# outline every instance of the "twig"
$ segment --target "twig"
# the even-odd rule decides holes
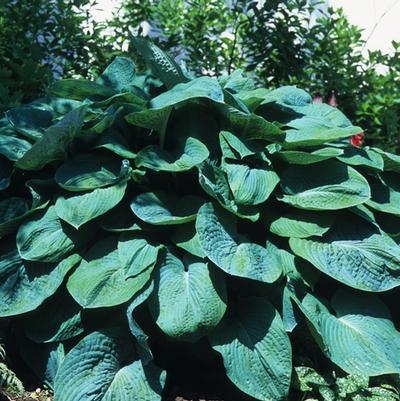
[[[375,24],[372,29],[363,46],[361,51],[363,51],[365,48],[368,42],[383,19],[400,1],[400,0],[397,0],[381,15],[379,19]]]

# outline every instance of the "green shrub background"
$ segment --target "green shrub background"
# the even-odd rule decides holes
[[[315,23],[311,23],[311,13],[317,6],[311,6],[304,0],[266,1],[261,8],[257,8],[257,1],[227,0],[125,0],[107,24],[96,24],[87,12],[88,7],[96,7],[96,0],[43,1],[39,0],[16,0],[0,4],[0,110],[30,100],[44,93],[47,86],[54,78],[75,76],[96,77],[117,54],[132,53],[129,43],[130,32],[143,32],[144,22],[150,23],[152,40],[179,60],[184,62],[191,72],[217,76],[241,68],[254,74],[254,78],[263,86],[271,88],[289,84],[303,88],[313,95],[320,93],[327,101],[334,92],[339,106],[351,120],[365,130],[369,144],[394,152],[399,150],[400,123],[399,118],[399,86],[400,68],[399,45],[394,43],[394,55],[385,55],[376,50],[365,56],[360,53],[364,45],[359,28],[351,25],[341,11],[330,10]],[[376,71],[376,65],[384,66],[385,75]]]

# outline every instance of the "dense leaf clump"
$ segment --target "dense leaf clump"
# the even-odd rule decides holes
[[[36,372],[54,390],[57,401],[128,400],[152,401],[160,399],[167,373],[155,364],[152,351],[153,334],[177,341],[196,343],[204,340],[222,359],[228,378],[242,391],[259,400],[285,400],[294,381],[309,389],[314,368],[304,366],[299,357],[308,332],[336,370],[360,377],[360,388],[368,387],[368,377],[400,373],[400,338],[397,308],[393,308],[393,289],[400,286],[400,157],[374,148],[351,147],[349,138],[361,132],[339,110],[324,104],[313,104],[310,95],[294,86],[270,90],[257,87],[239,71],[218,80],[210,77],[192,78],[156,46],[137,39],[136,44],[159,81],[137,75],[132,60],[118,57],[96,81],[64,79],[55,83],[48,97],[8,111],[0,123],[1,180],[0,223],[0,316],[14,319],[23,356],[34,363]]]

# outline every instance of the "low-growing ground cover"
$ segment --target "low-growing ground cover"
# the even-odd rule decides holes
[[[400,371],[400,338],[396,300],[400,277],[400,180],[400,157],[374,148],[357,148],[360,131],[336,107],[313,103],[309,94],[295,87],[259,88],[239,70],[224,78],[192,77],[153,44],[137,38],[135,44],[153,71],[154,77],[139,75],[132,60],[118,56],[96,81],[67,79],[55,82],[48,97],[8,111],[0,123],[0,161],[2,166],[0,184],[0,318],[8,322],[20,355],[45,385],[54,390],[55,401],[156,401],[179,380],[213,380],[216,386],[223,381],[222,371],[240,394],[260,400],[304,399],[389,401],[398,399],[396,378]]]

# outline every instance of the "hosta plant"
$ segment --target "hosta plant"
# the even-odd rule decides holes
[[[310,95],[297,87],[258,88],[239,71],[223,78],[193,77],[152,44],[137,38],[134,43],[153,71],[156,80],[137,75],[133,61],[119,56],[96,81],[66,79],[54,83],[48,97],[8,111],[0,124],[1,181],[0,222],[0,317],[11,319],[22,355],[54,391],[56,401],[154,401],[160,398],[168,373],[158,364],[153,344],[159,336],[177,344],[203,344],[222,361],[228,378],[241,391],[258,400],[285,400],[289,393],[299,347],[306,329],[329,363],[345,373],[366,378],[400,372],[400,332],[396,330],[399,314],[394,301],[400,281],[400,157],[374,148],[352,147],[351,137],[361,132],[337,109],[325,104],[313,104]]]

